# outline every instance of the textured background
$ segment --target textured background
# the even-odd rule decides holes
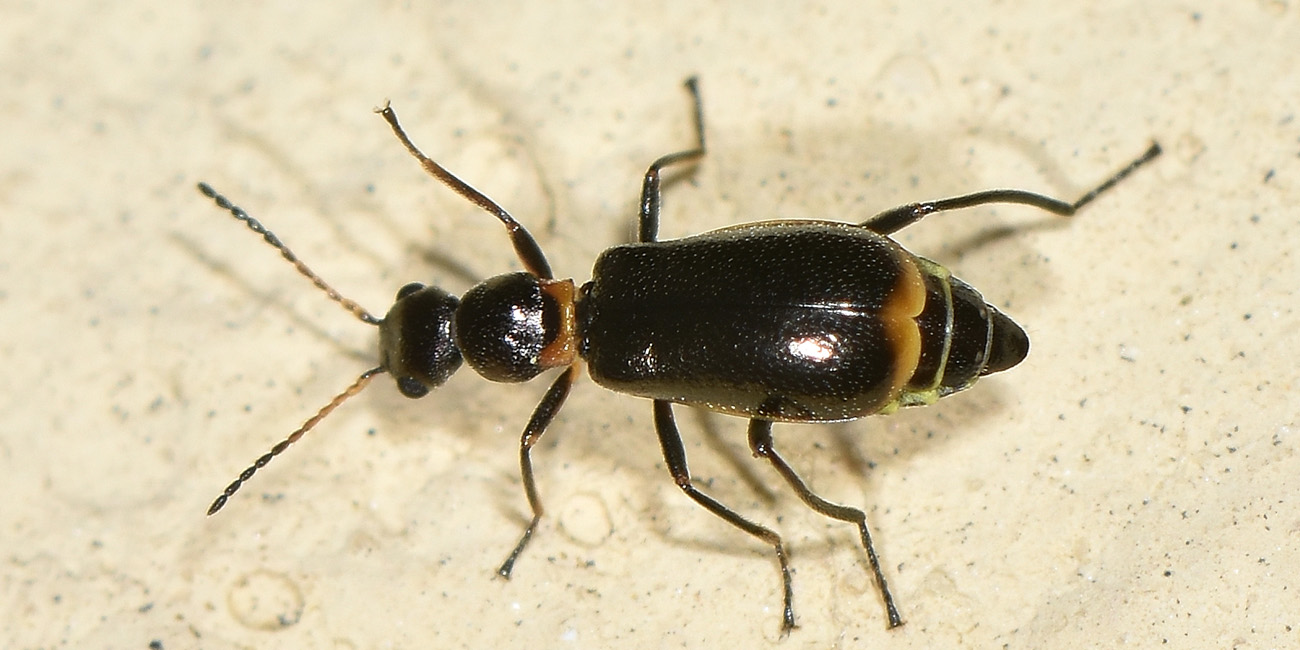
[[[701,75],[711,152],[700,167],[666,192],[664,237],[773,216],[861,219],[889,205],[1007,185],[1073,198],[1158,138],[1168,153],[1066,225],[1027,208],[996,207],[940,217],[902,234],[906,245],[951,267],[1027,327],[1035,347],[1026,364],[934,407],[832,427],[777,427],[777,441],[822,494],[866,507],[907,626],[890,632],[851,529],[810,513],[744,447],[741,421],[679,411],[694,469],[711,493],[786,534],[792,548],[799,628],[783,647],[1293,647],[1300,643],[1296,293],[1300,190],[1300,15],[1284,0],[1199,2],[628,3],[327,3],[4,3],[0,37],[0,468],[5,504],[0,515],[0,646],[85,648],[384,647],[760,647],[778,638],[778,577],[766,549],[695,507],[673,487],[658,456],[648,404],[581,383],[536,455],[548,516],[510,583],[491,579],[527,513],[516,471],[517,436],[545,383],[495,387],[466,371],[420,403],[405,400],[382,378],[261,475],[217,518],[202,513],[219,488],[370,364],[374,334],[309,288],[275,254],[192,189],[206,179],[262,218],[343,292],[381,313],[400,284],[421,278],[460,293],[476,279],[517,267],[498,224],[423,175],[371,110],[390,98],[425,151],[500,201],[535,232],[559,274],[584,280],[599,250],[630,238],[640,175],[651,158],[691,143],[684,76]]]

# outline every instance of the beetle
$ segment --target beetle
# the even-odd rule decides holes
[[[792,580],[784,541],[776,531],[748,519],[700,490],[693,482],[672,405],[693,405],[748,419],[748,445],[756,457],[766,459],[806,505],[822,515],[855,525],[892,629],[903,624],[874,547],[863,510],[818,497],[773,446],[774,422],[839,422],[926,404],[971,387],[979,378],[1018,365],[1029,352],[1026,331],[941,265],[904,250],[890,235],[933,214],[988,204],[1023,204],[1068,217],[1161,153],[1158,143],[1073,203],[1019,189],[997,189],[895,207],[860,223],[808,220],[781,220],[742,224],[670,241],[657,240],[663,169],[697,162],[706,154],[702,109],[697,80],[684,82],[694,104],[695,147],[656,158],[642,178],[638,242],[610,247],[597,258],[590,281],[578,287],[572,279],[555,279],[538,242],[506,210],[423,154],[407,136],[390,105],[377,110],[409,153],[436,179],[501,221],[525,270],[491,277],[459,297],[420,282],[403,285],[386,315],[379,319],[332,288],[257,220],[203,182],[197,189],[262,237],[336,303],[379,330],[379,362],[249,467],[214,500],[207,514],[215,514],[258,471],[379,374],[392,374],[402,395],[418,399],[442,384],[465,362],[486,379],[498,382],[525,382],[552,368],[561,368],[525,426],[519,446],[522,485],[533,516],[497,573],[507,579],[543,516],[530,453],[564,403],[583,361],[595,383],[616,391],[653,400],[654,421],[666,466],[677,486],[702,507],[773,548],[782,581],[782,633],[795,627]]]

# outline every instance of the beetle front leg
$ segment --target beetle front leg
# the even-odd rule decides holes
[[[529,542],[533,533],[543,514],[544,509],[536,487],[530,452],[532,448],[541,437],[563,404],[576,377],[578,366],[572,365],[555,380],[535,409],[521,437],[520,450],[521,474],[526,496],[533,515],[516,546],[496,572],[501,578],[509,579],[515,562]]]
[[[792,603],[793,593],[787,553],[782,539],[776,532],[746,519],[731,509],[695,488],[692,482],[681,437],[673,416],[671,403],[663,400],[654,400],[654,413],[656,428],[667,467],[678,487],[697,503],[728,523],[772,546],[778,560],[783,586],[782,636],[786,634],[795,627]]]
[[[553,278],[550,266],[537,242],[525,227],[493,200],[456,176],[423,153],[410,139],[401,126],[394,110],[387,103],[384,108],[375,110],[388,123],[398,139],[429,174],[467,200],[491,214],[504,225],[518,258],[529,272],[541,278],[549,279]]]
[[[776,469],[808,507],[827,517],[855,524],[858,528],[861,542],[866,554],[877,585],[884,601],[890,628],[900,627],[903,622],[896,608],[871,538],[864,511],[858,509],[830,502],[812,492],[795,471],[774,449],[772,435],[772,421],[751,419],[749,429],[749,444],[756,457],[766,458]]]
[[[640,206],[640,215],[639,242],[654,242],[657,238],[661,201],[661,183],[660,172],[664,167],[697,160],[706,153],[703,126],[702,105],[696,77],[691,77],[684,82],[693,97],[694,107],[694,117],[697,141],[696,148],[665,155],[654,161],[646,172],[643,183]]]

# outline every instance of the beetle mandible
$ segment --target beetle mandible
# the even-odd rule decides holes
[[[662,169],[697,162],[706,154],[701,101],[695,77],[685,82],[694,106],[695,147],[657,158],[645,172],[639,206],[639,242],[611,247],[596,259],[591,280],[579,287],[570,279],[555,279],[537,241],[506,210],[423,154],[407,136],[390,106],[377,111],[428,173],[502,222],[525,271],[499,275],[474,286],[461,299],[436,287],[411,282],[400,289],[388,314],[379,319],[329,286],[259,222],[203,182],[197,188],[259,235],[332,299],[360,319],[379,328],[380,362],[242,472],[211,505],[213,515],[259,470],[380,373],[392,374],[402,395],[418,399],[446,381],[464,361],[485,378],[499,382],[524,382],[551,368],[563,368],[533,412],[519,445],[522,483],[533,516],[497,573],[507,579],[544,513],[529,454],[564,403],[583,360],[593,381],[615,391],[652,399],[655,426],[667,468],[679,488],[702,507],[774,548],[783,585],[782,632],[795,627],[788,554],[781,536],[710,497],[693,484],[672,404],[690,404],[749,419],[748,444],[755,456],[766,459],[806,505],[822,515],[855,525],[892,629],[902,624],[861,509],[833,503],[815,494],[773,446],[773,422],[837,422],[929,403],[970,387],[980,377],[1015,366],[1027,356],[1029,344],[1025,331],[941,265],[906,251],[888,236],[935,213],[988,204],[1024,204],[1067,217],[1161,153],[1158,143],[1074,203],[1023,190],[997,189],[891,208],[859,224],[812,220],[782,220],[742,224],[670,241],[658,241]]]

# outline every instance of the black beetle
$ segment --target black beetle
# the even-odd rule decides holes
[[[861,509],[831,503],[816,495],[773,447],[773,422],[836,422],[928,403],[971,386],[979,377],[1013,367],[1025,358],[1030,344],[1024,330],[942,266],[906,251],[887,236],[931,214],[984,204],[1021,203],[1067,217],[1162,152],[1155,142],[1130,164],[1073,203],[1022,190],[1000,189],[896,207],[860,223],[786,220],[742,224],[668,242],[657,242],[662,168],[698,161],[705,153],[701,102],[694,77],[685,82],[693,100],[697,147],[658,158],[645,173],[640,204],[639,242],[609,248],[597,258],[591,281],[577,288],[572,280],[556,280],[537,242],[507,211],[421,153],[404,132],[390,106],[378,111],[407,149],[431,175],[502,222],[526,271],[495,276],[459,297],[415,282],[402,287],[387,315],[380,320],[330,287],[257,221],[202,182],[198,189],[262,236],[313,283],[363,321],[380,327],[380,366],[367,371],[292,434],[254,462],[209,507],[212,515],[260,469],[381,372],[392,373],[402,394],[416,399],[444,383],[464,360],[487,380],[523,382],[550,368],[565,367],[537,406],[519,444],[522,481],[534,517],[497,574],[507,578],[543,514],[529,453],[565,401],[582,359],[596,382],[612,390],[653,399],[655,424],[668,470],[679,487],[702,507],[775,548],[783,585],[782,632],[794,627],[791,578],[784,544],[777,532],[748,520],[694,487],[671,404],[690,404],[749,419],[749,445],[755,456],[767,459],[807,505],[825,516],[855,524],[885,606],[890,628],[902,625]]]

